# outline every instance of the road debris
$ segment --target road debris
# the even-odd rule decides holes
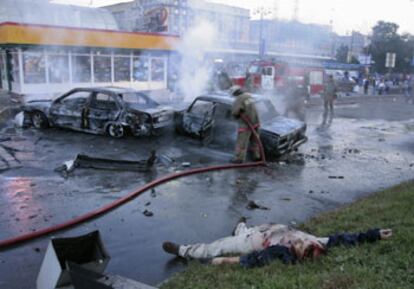
[[[344,179],[344,176],[330,176],[327,178],[332,179]]]
[[[163,154],[164,155],[157,156],[158,161],[164,165],[167,166],[174,162],[174,158],[173,160],[172,158],[168,156]]]
[[[146,210],[142,213],[147,217],[152,217],[154,215],[153,212],[149,211],[150,210]]]
[[[151,190],[151,197],[154,198],[156,197],[156,191],[153,187]]]
[[[55,169],[56,172],[59,172],[65,177],[76,168],[89,168],[107,170],[131,171],[142,172],[147,172],[151,170],[154,164],[157,157],[155,151],[151,151],[151,154],[149,158],[145,160],[134,161],[122,160],[109,159],[93,157],[85,155],[80,154],[73,160],[66,161],[63,165]]]
[[[250,210],[258,209],[265,210],[271,210],[267,207],[259,205],[253,201],[251,199],[251,202],[250,200],[246,206],[247,209]]]

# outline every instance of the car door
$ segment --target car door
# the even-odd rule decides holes
[[[215,107],[215,103],[208,101],[196,99],[189,108],[183,115],[183,129],[188,133],[197,137],[204,138],[212,128],[214,124],[213,116]]]
[[[121,111],[121,105],[116,95],[108,92],[92,92],[91,99],[87,112],[88,127],[92,130],[97,130],[101,132],[105,130],[106,123],[113,121],[114,123],[118,118]]]
[[[53,123],[57,126],[67,128],[75,129],[79,130],[82,129],[82,116],[85,108],[88,104],[90,95],[90,91],[82,90],[76,90],[70,92],[55,100],[52,105],[50,109],[50,113]]]
[[[221,147],[234,147],[235,140],[237,135],[238,122],[236,120],[232,115],[231,110],[231,105],[226,104],[222,103],[217,103],[215,108],[214,117],[214,126],[213,130],[214,138],[212,144],[217,145]]]

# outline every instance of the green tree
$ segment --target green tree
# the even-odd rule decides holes
[[[408,34],[400,35],[398,33],[399,26],[397,24],[389,22],[379,21],[372,29],[371,43],[368,49],[369,53],[371,54],[374,61],[374,71],[382,73],[389,71],[385,66],[386,55],[388,52],[392,53],[396,53],[396,64],[393,71],[398,72],[408,72],[410,69],[410,61],[412,57],[414,44],[412,36]]]

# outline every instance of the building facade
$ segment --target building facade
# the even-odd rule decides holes
[[[112,85],[135,88],[141,90],[167,89],[169,60],[174,51],[172,47],[177,40],[174,36],[143,33],[122,32],[115,30],[117,26],[113,17],[107,10],[91,8],[81,8],[64,5],[54,5],[47,2],[15,1],[5,0],[1,3],[9,3],[7,14],[0,7],[0,84],[1,88],[17,94],[53,94],[60,93],[75,87],[102,86]],[[46,17],[44,13],[48,8],[50,17]]]
[[[329,26],[313,24],[307,24],[296,21],[289,21],[264,19],[266,20],[252,20],[250,26],[250,41],[258,44],[260,36],[261,34],[265,42],[267,51],[283,52],[327,56],[332,56],[332,33]]]
[[[250,11],[247,9],[220,4],[212,3],[202,0],[137,0],[130,2],[103,7],[113,14],[119,25],[121,30],[131,31],[162,32],[182,36],[189,27],[193,27],[202,20],[206,20],[216,25],[219,39],[231,42],[249,42],[249,29]]]
[[[339,47],[344,46],[348,47],[348,61],[350,61],[353,57],[357,59],[362,55],[365,55],[366,52],[365,49],[369,44],[369,40],[367,36],[362,34],[361,33],[356,31],[351,31],[353,32],[349,35],[343,36],[336,36],[335,41],[335,52]]]

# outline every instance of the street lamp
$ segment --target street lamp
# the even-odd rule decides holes
[[[269,8],[262,6],[259,7],[253,10],[253,15],[260,15],[259,32],[259,58],[262,59],[263,59],[265,52],[265,40],[263,37],[263,19],[267,16],[272,14],[271,8],[270,10]]]

